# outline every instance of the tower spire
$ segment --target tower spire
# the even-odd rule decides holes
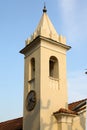
[[[47,11],[45,1],[44,4],[43,13],[46,13]]]

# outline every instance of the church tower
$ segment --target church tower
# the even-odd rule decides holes
[[[26,40],[26,46],[19,52],[23,54],[24,54],[24,68],[24,106],[23,125],[23,130],[58,130],[58,126],[57,121],[53,114],[56,111],[60,108],[64,108],[67,109],[67,104],[68,100],[67,93],[67,89],[66,70],[66,51],[70,49],[70,46],[68,46],[67,47],[65,38],[61,35],[58,35],[58,34],[55,29],[48,16],[47,13],[46,7],[44,5],[43,13],[40,21],[35,31],[31,37]]]

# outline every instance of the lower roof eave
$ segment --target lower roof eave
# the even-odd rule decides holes
[[[72,117],[76,117],[78,115],[74,114],[64,113],[53,113],[53,114],[55,117],[66,116]]]

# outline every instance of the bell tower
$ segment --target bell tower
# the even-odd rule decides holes
[[[53,112],[54,112],[60,108],[60,107],[67,108],[67,104],[68,100],[67,95],[67,89],[66,70],[66,51],[70,49],[70,46],[68,46],[67,47],[65,38],[61,35],[58,35],[58,34],[55,29],[47,14],[47,11],[45,6],[44,5],[43,13],[40,21],[35,31],[31,37],[26,40],[26,44],[24,48],[19,52],[23,54],[24,54],[24,102],[24,106],[23,125],[23,130],[58,130],[58,125],[56,120],[54,116],[53,117]]]

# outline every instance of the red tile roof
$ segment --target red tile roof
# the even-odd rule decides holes
[[[68,108],[71,110],[72,110],[78,105],[83,102],[87,100],[87,98],[82,100],[81,100],[68,104]],[[85,107],[84,108],[85,110]]]
[[[56,112],[54,114],[62,113],[71,114],[77,115],[78,114],[74,111],[68,109],[62,108],[61,108]]]
[[[69,109],[61,108],[57,111],[52,114],[56,115],[55,114],[63,113],[68,114],[72,114],[77,115],[78,113],[76,112],[79,112],[87,108],[85,107],[87,106],[85,106],[87,98],[79,101],[78,101],[68,104],[68,108]]]
[[[0,125],[0,130],[22,130],[22,126],[23,122],[22,124],[23,120],[23,117],[22,117],[15,119],[4,122],[1,122]]]

